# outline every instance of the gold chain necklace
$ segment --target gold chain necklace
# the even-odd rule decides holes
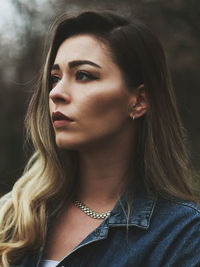
[[[74,203],[76,207],[77,207],[83,211],[84,213],[92,218],[97,219],[105,219],[109,217],[111,211],[107,211],[107,212],[100,213],[93,211],[82,202],[78,200],[77,199]]]

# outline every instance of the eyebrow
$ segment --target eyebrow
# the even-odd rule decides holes
[[[85,65],[85,64],[93,66],[99,68],[100,68],[102,67],[97,64],[91,61],[87,60],[75,60],[73,61],[72,61],[68,63],[70,69],[74,68],[80,65]],[[59,64],[55,64],[52,66],[52,70],[60,70]]]

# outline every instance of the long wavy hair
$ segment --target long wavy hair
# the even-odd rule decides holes
[[[185,134],[180,120],[163,50],[159,41],[149,29],[137,20],[127,19],[109,11],[98,12],[88,11],[77,15],[62,15],[55,22],[52,28],[52,36],[45,64],[35,89],[27,112],[26,123],[27,134],[32,140],[34,147],[34,152],[26,167],[22,176],[15,184],[11,192],[2,198],[2,206],[0,212],[0,265],[7,266],[21,260],[29,251],[38,250],[44,243],[47,231],[47,219],[50,214],[55,214],[60,211],[64,204],[72,199],[76,190],[78,175],[78,158],[75,151],[61,151],[56,147],[54,134],[50,119],[48,99],[51,86],[50,71],[60,44],[69,37],[84,33],[92,35],[107,46],[114,62],[118,65],[122,73],[128,89],[133,90],[143,83],[144,85],[148,103],[148,113],[136,121],[137,133],[133,156],[130,163],[129,183],[135,186],[129,186],[129,191],[133,194],[137,190],[141,189],[154,195],[159,195],[172,198],[179,198],[196,201],[190,189],[188,169],[188,155],[185,144]]]

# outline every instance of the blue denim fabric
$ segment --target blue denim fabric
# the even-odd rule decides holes
[[[161,199],[156,200],[146,196],[137,196],[134,200],[131,209],[130,217],[127,232],[127,204],[124,195],[111,212],[110,217],[104,221],[98,228],[91,233],[70,253],[56,266],[59,267],[63,266],[70,267],[126,267],[130,266],[137,267],[165,267],[169,266],[182,267],[189,267],[200,266],[200,207],[191,202],[177,201],[173,201]],[[34,255],[28,255],[19,266],[24,267],[34,267],[38,266],[42,255],[42,251]]]

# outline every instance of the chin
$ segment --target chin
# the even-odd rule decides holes
[[[75,151],[87,150],[92,147],[94,147],[94,143],[92,142],[90,142],[82,140],[73,140],[75,139],[71,140],[61,139],[56,139],[56,144],[59,149],[66,150],[77,150]]]
[[[56,138],[56,144],[59,149],[66,149],[73,150],[77,150],[82,146],[81,142],[77,141],[79,140],[74,140],[74,137],[73,140],[64,138]]]
[[[57,141],[56,139],[56,144],[58,148],[63,149],[72,149],[76,147],[76,145],[75,144],[71,142],[67,142],[64,140],[65,141],[59,140]]]
[[[106,143],[108,144],[108,139],[104,137],[104,138],[94,137],[96,138],[89,136],[91,137],[86,136],[88,137],[78,135],[74,136],[58,135],[56,137],[56,144],[59,149],[74,150],[80,150],[78,151],[85,150],[97,149],[100,145],[100,147]],[[109,138],[110,140],[110,137]]]

